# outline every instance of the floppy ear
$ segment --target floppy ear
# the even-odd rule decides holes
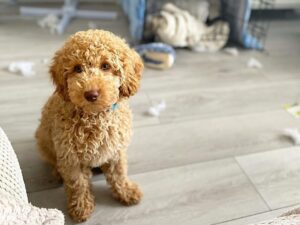
[[[136,52],[135,50],[131,49],[130,50],[126,55],[125,53],[126,56],[123,62],[124,75],[124,79],[120,87],[120,95],[124,97],[129,97],[134,95],[137,91],[140,85],[140,81],[142,72],[144,67],[142,61],[140,57]]]
[[[68,98],[67,87],[67,83],[64,74],[63,61],[61,57],[60,56],[61,54],[60,50],[56,52],[54,57],[53,58],[52,63],[49,70],[51,77],[51,78],[53,82],[56,87],[56,92],[62,95],[62,96],[66,101],[69,97]]]

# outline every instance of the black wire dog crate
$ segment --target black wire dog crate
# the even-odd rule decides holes
[[[186,10],[198,19],[205,19],[205,22],[208,27],[212,27],[211,32],[201,37],[201,41],[206,42],[211,42],[222,39],[226,39],[227,43],[241,46],[245,48],[263,50],[264,48],[270,22],[264,15],[266,11],[274,9],[275,0],[201,0],[189,0],[185,1],[179,0],[163,0],[159,1],[153,0],[146,0],[146,9],[145,13],[147,18],[152,15],[156,15],[165,3],[171,2],[180,8]],[[144,35],[144,40],[149,41],[153,38],[153,34],[147,32],[147,27],[145,24]],[[219,21],[227,22],[229,26],[229,35],[228,30],[224,29],[224,26],[218,26]]]

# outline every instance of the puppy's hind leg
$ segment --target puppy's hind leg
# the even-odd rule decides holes
[[[39,151],[41,156],[44,160],[45,161],[52,166],[53,170],[52,171],[53,176],[59,181],[63,181],[62,180],[60,173],[58,172],[57,165],[56,152],[55,154],[54,146],[52,142],[49,138],[49,133],[45,134],[45,133],[40,126],[36,132],[36,136],[38,148]]]

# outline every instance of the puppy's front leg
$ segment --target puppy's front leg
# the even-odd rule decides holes
[[[86,167],[82,167],[78,164],[75,163],[71,165],[71,163],[67,163],[67,165],[65,161],[58,163],[58,168],[61,175],[64,181],[64,186],[67,194],[68,200],[68,210],[69,214],[74,221],[80,222],[84,221],[89,218],[94,209],[95,204],[93,195],[91,193],[91,186],[90,181],[91,173],[90,169]]]
[[[118,159],[115,159],[106,164],[104,164],[101,168],[105,176],[108,183],[111,187],[113,196],[115,198],[122,203],[128,205],[136,204],[139,203],[143,195],[142,192],[137,184],[129,180],[128,176],[127,175],[127,161],[126,154],[122,151],[120,151]]]

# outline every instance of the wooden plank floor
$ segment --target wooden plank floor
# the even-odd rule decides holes
[[[221,52],[208,54],[179,50],[175,66],[169,70],[161,71],[146,69],[143,77],[141,91],[130,100],[134,114],[134,137],[128,152],[130,177],[142,185],[145,195],[141,204],[133,207],[123,207],[112,199],[102,175],[93,176],[93,188],[97,203],[95,213],[85,224],[133,224],[146,225],[150,224],[199,225],[221,224],[226,225],[240,225],[270,218],[300,204],[300,167],[298,163],[300,156],[300,148],[294,147],[290,140],[280,135],[285,127],[300,127],[300,122],[285,112],[282,105],[299,101],[300,91],[299,59],[300,55],[300,25],[299,20],[273,22],[269,35],[266,52],[241,51],[239,57],[234,57]],[[48,64],[43,63],[43,59],[50,59],[55,51],[60,47],[67,36],[79,30],[87,29],[87,20],[74,20],[64,36],[52,35],[38,27],[35,19],[25,19],[15,15],[17,9],[13,6],[0,7],[0,125],[7,133],[19,158],[30,201],[36,206],[57,208],[66,213],[65,196],[62,185],[53,179],[49,168],[40,158],[37,152],[33,135],[38,123],[41,108],[53,90],[48,74]],[[5,68],[13,60],[30,60],[35,62],[36,77],[26,78],[9,73]],[[110,30],[125,38],[129,36],[126,21],[122,15],[115,21],[97,21],[98,27]],[[157,118],[144,115],[148,108],[161,100],[166,100],[167,109]],[[263,63],[263,69],[258,70],[247,68],[247,60],[251,57],[255,57]],[[74,224],[70,220],[66,214],[66,224]],[[115,6],[101,6],[115,9]]]

